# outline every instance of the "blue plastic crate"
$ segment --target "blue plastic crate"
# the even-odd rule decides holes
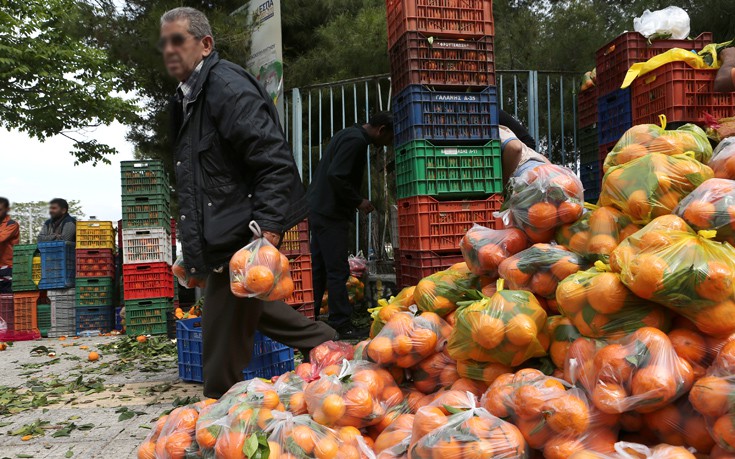
[[[499,105],[496,87],[491,86],[480,93],[432,91],[421,85],[410,85],[393,98],[395,145],[401,145],[414,140],[430,140],[435,143],[444,141],[449,142],[470,142],[485,143],[490,140],[499,139]]]
[[[122,319],[121,315],[122,307],[116,307],[114,310],[114,330],[121,331],[122,331],[123,328],[122,323]]]
[[[597,124],[579,129],[577,134],[577,138],[580,161],[583,164],[595,161],[599,156]]]
[[[41,279],[37,287],[42,290],[53,289],[63,289],[74,287],[75,283],[76,268],[75,249],[75,243],[62,241],[54,241],[50,242],[38,242],[38,249],[41,255]]]
[[[600,145],[618,141],[626,131],[632,127],[633,120],[631,96],[630,88],[613,91],[598,98],[598,142]]]
[[[101,307],[75,307],[75,325],[76,333],[78,334],[84,331],[100,331],[100,333],[107,333],[112,329],[111,318],[111,307],[99,306]]]
[[[250,364],[243,372],[245,380],[256,378],[269,378],[294,370],[294,350],[256,332],[252,359]],[[184,381],[203,382],[201,318],[178,320],[176,329],[179,376]]]
[[[584,197],[587,202],[595,203],[599,198],[601,187],[602,173],[601,175],[602,167],[601,162],[598,160],[593,162],[580,164],[580,178],[584,188]]]

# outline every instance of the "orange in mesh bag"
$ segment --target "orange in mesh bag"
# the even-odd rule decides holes
[[[617,439],[617,425],[618,417],[607,415],[595,409],[582,390],[572,387],[560,380],[547,376],[535,369],[522,369],[517,372],[502,375],[491,385],[481,399],[481,404],[493,415],[508,419],[516,425],[531,448],[542,450],[546,459],[566,459],[576,452],[586,449],[603,453],[613,452],[613,445]]]
[[[640,297],[657,303],[676,312],[692,321],[703,333],[713,336],[726,336],[735,332],[735,310],[733,282],[735,274],[735,249],[727,243],[719,243],[710,239],[717,234],[713,231],[702,231],[695,233],[681,218],[674,216],[665,216],[657,219],[624,241],[612,254],[611,267],[619,273],[624,284]]]
[[[294,284],[290,274],[290,268],[288,258],[283,255],[267,240],[263,236],[258,224],[254,221],[250,223],[250,228],[254,236],[254,240],[234,254],[229,262],[231,292],[236,296],[244,298],[256,298],[268,301],[274,301],[286,299],[293,293]]]
[[[690,156],[680,154],[671,156],[658,153],[651,153],[619,166],[612,167],[604,174],[599,205],[614,207],[629,217],[633,223],[644,225],[659,216],[670,214],[679,202],[705,181],[714,177],[711,169]]]
[[[712,157],[712,147],[706,134],[702,129],[693,124],[687,124],[675,130],[666,130],[666,118],[661,116],[661,126],[651,124],[634,126],[625,133],[607,156],[603,165],[604,172],[615,166],[622,165],[652,153],[668,155],[675,155],[690,153],[694,159],[704,164],[708,163]]]

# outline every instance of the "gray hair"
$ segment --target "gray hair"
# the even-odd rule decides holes
[[[202,39],[206,36],[213,36],[212,30],[208,20],[204,13],[196,9],[189,7],[178,7],[165,12],[161,17],[161,24],[173,22],[180,20],[189,20],[188,32],[198,39]]]

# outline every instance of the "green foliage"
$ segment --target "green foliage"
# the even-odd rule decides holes
[[[0,118],[0,125],[8,129],[18,129],[42,141],[54,135],[62,135],[75,141],[73,153],[78,163],[108,161],[104,156],[115,153],[114,148],[81,138],[83,128],[109,124],[115,121],[131,124],[137,117],[137,108],[134,102],[117,95],[125,90],[120,77],[124,73],[119,65],[112,63],[93,37],[79,32],[88,28],[86,24],[105,14],[104,8],[71,0],[25,0],[0,3]]]

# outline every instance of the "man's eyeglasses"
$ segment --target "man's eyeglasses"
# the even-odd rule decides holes
[[[158,41],[156,47],[159,52],[163,52],[166,48],[169,42],[173,47],[179,47],[183,45],[189,38],[194,38],[190,35],[188,36],[181,34],[177,33],[167,37],[161,37]]]

